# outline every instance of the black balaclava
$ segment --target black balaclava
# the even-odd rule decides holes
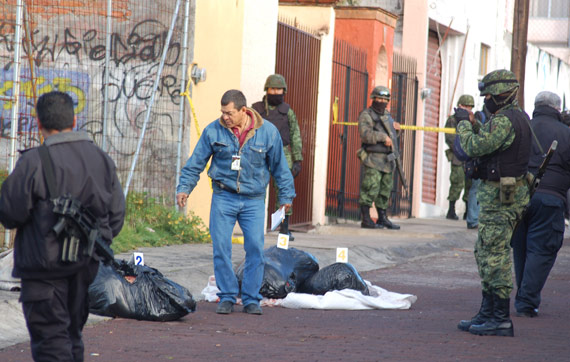
[[[267,94],[267,101],[269,105],[273,106],[277,106],[282,103],[284,102],[284,94]]]
[[[491,114],[495,114],[498,110],[504,107],[504,106],[513,102],[516,96],[516,89],[510,93],[505,95],[498,95],[494,96],[492,95],[487,99],[485,97],[484,102],[485,106]]]
[[[387,104],[386,102],[376,101],[376,100],[372,102],[372,108],[377,112],[380,114],[384,114]]]

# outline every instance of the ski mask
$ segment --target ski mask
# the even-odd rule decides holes
[[[504,107],[504,106],[512,101],[516,95],[516,91],[506,95],[502,95],[492,96],[487,99],[485,97],[484,102],[485,106],[491,114],[495,114],[498,110]]]
[[[267,101],[269,105],[273,106],[277,106],[282,103],[284,102],[284,94],[267,94]]]
[[[384,113],[387,106],[387,103],[385,102],[377,101],[373,101],[372,104],[372,108],[377,112],[381,114],[383,114]]]

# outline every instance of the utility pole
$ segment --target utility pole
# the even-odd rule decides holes
[[[511,70],[516,76],[519,82],[520,86],[518,93],[519,106],[524,109],[524,91],[527,47],[528,22],[529,18],[529,4],[530,0],[515,0],[513,19],[513,34],[512,41],[511,64]]]

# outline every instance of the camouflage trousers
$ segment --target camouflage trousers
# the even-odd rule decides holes
[[[483,292],[492,293],[502,299],[508,298],[513,288],[512,273],[512,263],[510,255],[510,242],[517,217],[521,214],[528,197],[528,191],[521,187],[517,191],[515,204],[509,205],[501,205],[498,196],[498,188],[494,188],[483,182],[480,186],[478,196],[481,207],[479,218],[478,240],[475,245],[474,252]]]
[[[388,173],[377,170],[363,165],[364,171],[364,177],[361,184],[359,200],[359,205],[372,206],[373,202],[377,208],[383,209],[387,209],[392,188],[393,180],[393,176],[392,172]]]
[[[462,165],[455,165],[451,164],[450,180],[450,185],[448,197],[448,201],[454,201],[458,200],[465,185],[465,175],[464,170]],[[464,196],[464,202],[466,199]]]

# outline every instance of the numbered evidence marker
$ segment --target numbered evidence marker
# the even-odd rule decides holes
[[[336,251],[336,262],[345,263],[349,262],[348,261],[348,248],[337,248]]]
[[[288,249],[289,239],[289,235],[287,234],[283,234],[279,233],[278,235],[277,246],[279,248],[287,250]]]
[[[139,252],[134,252],[133,255],[133,260],[135,265],[139,265],[144,266],[144,257],[143,253]]]

